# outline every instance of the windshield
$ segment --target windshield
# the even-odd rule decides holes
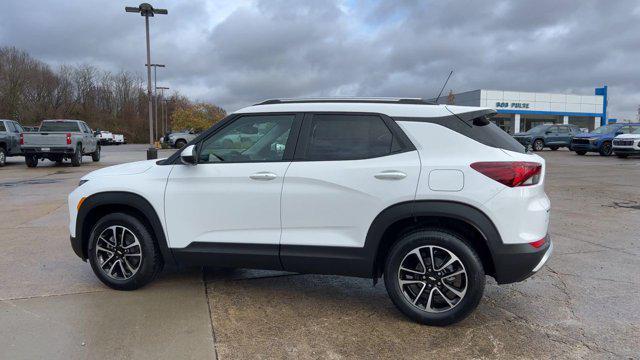
[[[607,134],[612,132],[615,131],[618,126],[614,125],[607,125],[598,128],[591,132],[591,133],[596,134]]]
[[[80,132],[77,122],[69,121],[43,121],[39,131],[42,132]]]
[[[530,134],[542,132],[543,131],[550,127],[550,125],[539,125],[532,128],[525,132],[526,134]]]
[[[630,135],[631,134],[640,134],[640,126],[634,126],[636,127],[631,127]]]

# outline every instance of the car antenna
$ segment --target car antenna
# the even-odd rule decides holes
[[[435,100],[435,104],[438,104],[438,101],[449,80],[453,73],[453,70],[451,70],[449,74],[438,95]]]

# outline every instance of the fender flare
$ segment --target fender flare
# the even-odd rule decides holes
[[[120,191],[109,191],[96,193],[86,198],[79,209],[76,220],[76,231],[77,243],[81,245],[79,256],[83,259],[87,258],[86,252],[89,234],[91,230],[84,227],[87,217],[95,209],[104,206],[125,206],[134,209],[142,215],[150,225],[166,267],[175,267],[176,263],[173,254],[168,245],[165,233],[159,217],[152,205],[143,197],[135,193]]]
[[[395,223],[402,220],[411,219],[417,220],[418,217],[431,217],[448,218],[462,221],[472,226],[482,235],[491,254],[493,263],[496,259],[496,252],[498,252],[502,243],[502,239],[496,227],[486,214],[476,207],[463,203],[453,201],[431,200],[418,200],[393,205],[382,211],[374,220],[368,231],[365,242],[365,252],[372,261],[371,268],[375,278],[378,265],[375,262],[379,255],[379,250],[386,230]]]

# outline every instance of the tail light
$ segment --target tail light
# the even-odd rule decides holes
[[[19,143],[20,145],[24,145],[24,134],[22,133],[20,133]]]
[[[66,144],[69,145],[71,144],[71,133],[67,133],[66,136]]]
[[[534,162],[477,162],[470,165],[473,169],[494,180],[510,187],[527,186],[537,184],[540,180],[542,169],[542,165]]]
[[[545,238],[542,238],[542,239],[532,242],[531,242],[528,244],[535,248],[539,248],[545,244]]]

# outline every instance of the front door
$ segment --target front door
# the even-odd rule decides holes
[[[167,183],[165,199],[165,216],[170,248],[189,249],[203,253],[236,253],[244,251],[248,254],[255,252],[261,253],[264,260],[278,266],[277,251],[281,233],[280,200],[283,179],[293,153],[293,145],[297,137],[289,135],[296,132],[296,114],[278,115],[248,115],[237,118],[198,144],[198,165],[174,165]]]

